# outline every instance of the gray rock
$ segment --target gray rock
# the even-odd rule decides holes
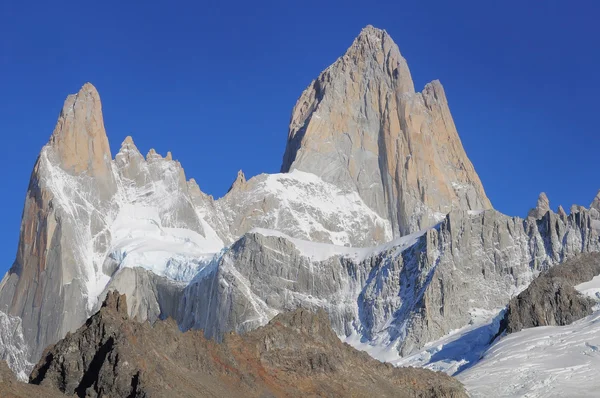
[[[358,336],[362,341],[377,345],[394,344],[402,355],[410,354],[453,330],[469,324],[473,310],[498,311],[530,283],[539,272],[580,253],[600,250],[600,235],[590,225],[589,211],[569,215],[565,223],[554,212],[548,212],[541,220],[513,218],[489,210],[476,214],[469,212],[453,212],[440,224],[418,237],[401,238],[396,243],[365,251],[358,249],[327,246],[311,246],[302,249],[303,243],[281,236],[266,236],[259,233],[247,234],[238,241],[217,261],[202,271],[185,289],[179,312],[180,326],[184,329],[194,328],[203,329],[208,336],[218,336],[230,330],[244,332],[264,324],[277,313],[299,307],[314,309],[323,308],[328,313],[334,329],[342,338]],[[318,252],[330,250],[324,259]]]
[[[502,325],[507,333],[514,333],[526,328],[541,326],[557,326],[568,325],[591,314],[595,301],[580,294],[574,287],[579,284],[590,280],[600,274],[600,253],[587,253],[575,257],[544,272],[539,276],[522,292],[517,296],[511,299],[508,305]]]
[[[179,301],[186,284],[184,283],[173,281],[165,277],[159,276],[150,271],[140,267],[133,268],[120,268],[112,278],[99,297],[99,303],[103,302],[109,292],[114,291],[122,292],[129,297],[127,311],[130,317],[141,321],[146,320],[154,323],[157,319],[176,318],[179,305]]]
[[[543,191],[538,198],[537,204],[535,208],[530,210],[527,217],[531,217],[535,219],[539,219],[543,217],[550,209],[550,205],[549,200],[546,194]]]

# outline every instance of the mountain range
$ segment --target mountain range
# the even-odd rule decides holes
[[[127,294],[126,315],[141,322],[172,318],[182,331],[201,329],[205,337],[221,342],[229,332],[249,333],[285,313],[302,308],[327,316],[336,337],[381,360],[456,373],[480,359],[468,357],[469,344],[448,357],[432,354],[432,344],[461,330],[486,329],[480,350],[487,348],[499,331],[502,314],[510,300],[526,288],[540,272],[582,253],[600,251],[600,192],[589,207],[577,206],[553,212],[545,193],[525,220],[495,211],[461,143],[441,82],[431,81],[419,92],[415,90],[408,65],[391,37],[384,31],[367,25],[341,57],[319,75],[302,93],[292,112],[281,172],[246,178],[240,170],[226,195],[217,199],[203,192],[169,151],[164,157],[154,150],[143,156],[128,136],[113,157],[104,126],[100,94],[89,82],[76,93],[67,97],[49,142],[43,147],[33,169],[25,201],[15,262],[0,283],[0,355],[21,379],[25,379],[48,347],[67,337],[101,309],[103,300],[114,290]]]

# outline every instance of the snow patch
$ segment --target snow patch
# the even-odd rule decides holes
[[[591,280],[580,284],[575,286],[575,289],[584,295],[596,300],[600,300],[600,274]]]
[[[401,237],[395,239],[379,246],[364,248],[357,248],[309,241],[293,238],[279,231],[260,228],[254,228],[248,233],[257,233],[264,236],[279,237],[283,238],[293,243],[303,256],[317,262],[324,261],[331,257],[338,256],[348,257],[360,262],[368,258],[389,250],[395,249],[393,256],[397,256],[405,250],[415,244],[428,230],[425,230]]]
[[[472,397],[585,397],[596,396],[599,388],[598,371],[600,364],[600,311],[567,326],[551,326],[531,328],[504,337],[491,347],[480,362],[456,377],[465,385]]]

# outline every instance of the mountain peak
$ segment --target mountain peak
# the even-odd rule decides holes
[[[426,86],[422,93],[416,93],[409,68],[398,47],[386,31],[369,25],[360,32],[344,55],[321,73],[302,94],[293,110],[281,171],[288,172],[296,169],[318,175],[324,180],[346,190],[356,191],[367,205],[381,216],[390,221],[396,234],[403,235],[421,230],[437,223],[441,214],[445,214],[455,207],[471,210],[490,209],[491,205],[476,173],[463,148],[451,115],[444,91],[439,81],[434,81]]]
[[[246,180],[245,175],[242,170],[239,170],[237,174],[236,179],[231,186],[228,191],[228,193],[236,190],[243,189],[246,185]]]
[[[355,43],[367,41],[372,40],[379,41],[385,36],[389,36],[385,30],[377,28],[369,24],[363,28],[355,40]]]
[[[74,174],[85,172],[92,176],[105,176],[110,173],[111,153],[103,122],[102,107],[99,93],[91,83],[85,83],[77,94],[69,95],[65,101],[49,143],[58,155],[62,168]]]

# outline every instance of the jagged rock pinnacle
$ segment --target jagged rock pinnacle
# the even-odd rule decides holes
[[[124,294],[121,295],[116,289],[112,291],[108,292],[106,297],[102,304],[102,308],[106,309],[110,311],[114,311],[119,314],[125,318],[128,316],[127,303],[126,295]]]
[[[566,222],[568,216],[567,215],[565,210],[564,209],[562,205],[559,205],[557,212],[557,213],[561,219],[562,220]]]
[[[590,208],[594,209],[600,212],[600,189],[597,194],[591,204],[590,203]]]
[[[530,210],[527,216],[533,218],[538,219],[542,218],[550,209],[550,203],[548,197],[543,191],[538,198],[536,207]]]
[[[104,127],[101,102],[98,92],[91,83],[85,83],[77,94],[69,95],[65,102],[50,140],[50,145],[57,154],[62,168],[67,171],[76,174],[86,172],[93,177],[107,178],[111,172],[110,162],[112,158],[109,144]]]
[[[134,145],[135,145],[132,137],[131,136],[127,136],[122,143],[121,146]]]
[[[236,179],[231,186],[228,191],[228,193],[235,190],[243,190],[246,185],[246,179],[244,174],[242,170],[239,170],[237,174]]]

